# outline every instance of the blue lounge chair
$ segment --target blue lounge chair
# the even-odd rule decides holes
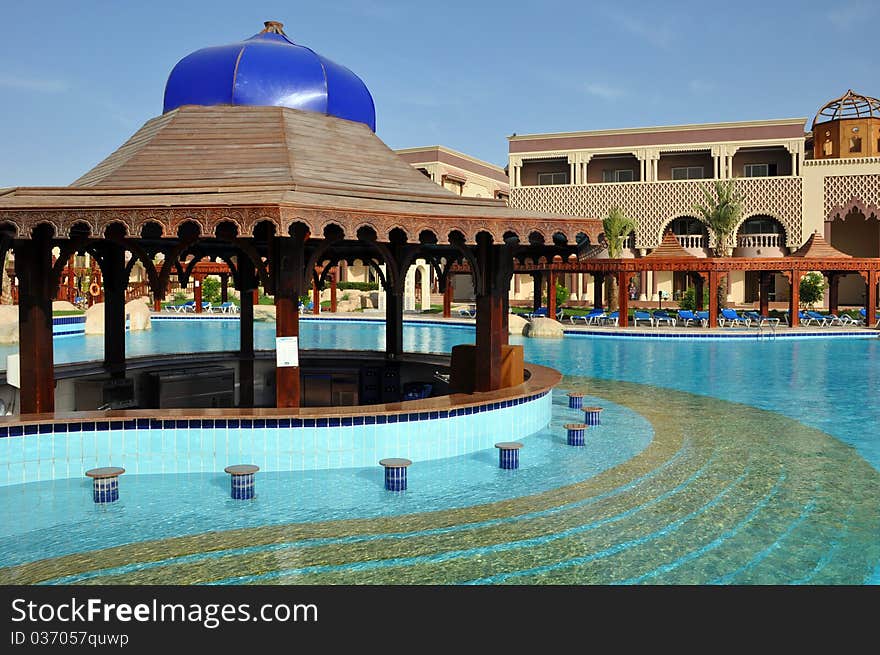
[[[700,320],[703,326],[708,326],[709,320],[709,311],[695,311],[696,318]]]
[[[760,314],[756,311],[747,311],[742,314],[751,321],[749,322],[757,327],[761,327],[766,325],[772,327],[777,327],[780,322],[780,318],[765,316]]]
[[[862,320],[861,324],[867,325],[867,312],[865,308],[860,308],[859,313]],[[875,315],[876,322],[874,325],[875,328],[880,327],[880,312]]]
[[[661,323],[665,323],[668,325],[673,327],[676,325],[676,321],[674,317],[670,316],[665,310],[655,310],[653,313],[653,317],[656,324],[658,327]]]
[[[564,311],[561,307],[556,310],[556,320],[561,322],[564,316]]]
[[[699,323],[704,328],[708,320],[708,315],[705,319],[699,318],[693,310],[678,310],[677,314],[678,316],[678,320],[682,322],[685,327],[687,327],[692,323],[697,324]]]
[[[202,312],[213,313],[213,308],[212,303],[205,301],[201,302]]]
[[[647,321],[652,328],[654,325],[654,319],[649,312],[642,311],[634,311],[633,322],[633,326],[638,326],[639,321]]]
[[[188,301],[179,306],[181,308],[176,311],[181,311],[184,313],[191,312],[195,312],[195,301]]]
[[[238,307],[233,303],[229,301],[221,303],[217,308],[221,313],[228,314],[226,313],[233,314],[237,313]]]
[[[570,323],[575,324],[576,320],[583,320],[586,326],[588,325],[596,323],[598,318],[603,316],[606,314],[603,310],[595,308],[585,315],[573,315],[569,317]]]
[[[811,321],[820,326],[827,326],[831,324],[826,316],[818,312],[808,310],[802,313],[807,317],[805,324],[809,325]]]
[[[619,312],[615,311],[600,318],[601,322],[606,325],[612,325],[617,326],[619,321]]]
[[[476,310],[472,308],[459,308],[459,316],[461,317],[474,318],[476,315]]]
[[[548,317],[548,311],[549,311],[547,307],[540,307],[533,312],[526,314],[526,318],[532,319],[533,318],[539,318],[543,317],[544,318]]]
[[[740,316],[735,310],[727,308],[721,310],[719,318],[719,324],[724,328],[725,323],[729,323],[731,326],[740,325],[747,327],[751,324],[748,318]]]

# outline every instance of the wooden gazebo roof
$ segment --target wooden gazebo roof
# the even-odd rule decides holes
[[[697,257],[682,247],[679,241],[671,230],[666,230],[663,235],[660,245],[647,255],[645,259],[677,259],[681,258],[688,259],[696,259]]]
[[[273,223],[278,233],[287,234],[292,223],[303,222],[318,236],[332,223],[342,228],[347,238],[354,238],[359,227],[370,226],[382,240],[393,228],[401,228],[413,242],[426,230],[443,242],[456,230],[471,244],[479,231],[489,232],[497,243],[512,233],[523,242],[539,240],[550,243],[561,235],[573,246],[581,233],[595,242],[602,230],[600,221],[513,210],[493,199],[465,198],[439,187],[399,158],[365,124],[282,107],[184,106],[149,121],[115,152],[68,187],[10,189],[0,194],[0,223],[11,223],[22,237],[41,222],[53,224],[56,236],[66,236],[73,225],[85,221],[96,235],[112,222],[124,222],[130,235],[138,235],[144,222],[157,222],[167,236],[175,234],[182,222],[195,221],[202,234],[213,234],[218,223],[232,220],[242,235],[248,235],[261,220]]]

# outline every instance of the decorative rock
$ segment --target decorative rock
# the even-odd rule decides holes
[[[385,489],[389,491],[405,491],[407,488],[407,469],[412,463],[409,459],[401,458],[389,458],[380,460],[379,464],[385,468]]]
[[[85,334],[94,334],[98,335],[103,334],[105,329],[104,322],[104,303],[96,303],[87,309],[85,313]]]
[[[255,465],[233,465],[225,468],[224,471],[231,475],[231,497],[234,499],[246,500],[253,499],[255,494],[255,473],[259,471],[259,467]]]
[[[151,313],[149,308],[140,298],[127,303],[125,306],[125,312],[129,322],[129,327],[130,331],[151,330]]]
[[[276,319],[276,309],[274,305],[260,305],[254,304],[254,322],[274,322]]]
[[[584,411],[585,423],[588,425],[600,425],[600,413],[603,409],[600,407],[584,407],[583,410]]]
[[[549,318],[538,317],[531,320],[525,328],[524,331],[525,336],[530,337],[557,338],[562,338],[564,335],[562,323]]]
[[[576,409],[581,409],[583,400],[583,393],[576,392],[568,393],[569,408]]]
[[[585,446],[585,437],[586,425],[584,424],[576,423],[574,424],[567,424],[564,426],[567,431],[567,444],[570,446]]]
[[[86,471],[85,475],[93,479],[93,501],[98,504],[104,504],[118,501],[119,496],[118,485],[118,477],[125,472],[125,469],[120,467],[102,467]]]
[[[529,325],[529,321],[517,314],[511,313],[508,316],[509,335],[523,335],[527,326]]]
[[[65,311],[78,311],[78,308],[71,303],[66,301],[55,300],[52,304],[52,312]]]
[[[518,442],[499,442],[494,445],[499,451],[499,467],[508,470],[517,469],[519,465],[518,452],[522,447],[522,443]]]

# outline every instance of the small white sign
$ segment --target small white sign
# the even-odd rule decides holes
[[[298,337],[293,336],[287,337],[276,337],[276,367],[299,367],[298,350]]]

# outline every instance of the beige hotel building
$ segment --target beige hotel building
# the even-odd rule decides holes
[[[660,244],[663,233],[671,229],[682,246],[698,257],[710,256],[714,238],[695,214],[694,205],[703,202],[701,190],[714,180],[730,180],[743,199],[744,210],[736,235],[733,256],[776,257],[794,252],[817,230],[836,249],[856,257],[880,257],[880,100],[849,91],[821,107],[812,120],[797,118],[510,136],[509,140],[509,181],[504,169],[441,146],[398,150],[400,157],[455,194],[507,199],[512,208],[602,219],[611,207],[619,207],[637,226],[625,243],[624,257],[644,257]],[[690,284],[684,274],[662,271],[643,273],[636,286],[639,300],[657,300],[660,291],[675,299]],[[745,305],[758,300],[758,273],[735,271],[730,274],[728,302]],[[570,302],[590,304],[593,297],[592,276],[586,273],[560,276],[572,295]],[[842,305],[863,305],[866,287],[859,274],[850,274],[840,280],[839,300]],[[531,276],[517,275],[510,298],[524,300],[532,296]],[[771,300],[788,301],[788,282],[779,275],[771,281]],[[467,280],[456,283],[456,299],[467,299]]]

